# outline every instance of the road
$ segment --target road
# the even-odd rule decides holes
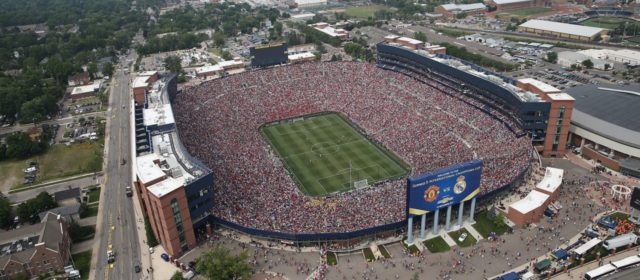
[[[101,175],[94,179],[93,175],[88,177],[80,178],[75,180],[58,183],[53,184],[41,187],[23,191],[10,194],[6,195],[13,204],[18,204],[32,198],[36,197],[40,193],[45,191],[51,194],[63,190],[70,188],[80,188],[97,184],[98,184],[102,181]]]
[[[58,124],[62,127],[68,124],[73,123],[74,119],[77,119],[82,117],[87,118],[91,116],[104,116],[106,112],[93,112],[74,116],[70,116],[44,121],[37,123],[38,127],[45,124],[49,125]],[[8,134],[19,131],[24,131],[34,126],[33,123],[21,124],[18,123],[12,126],[0,128],[0,135]]]
[[[446,27],[458,29],[462,31],[485,33],[493,34],[498,35],[502,37],[509,37],[525,39],[531,39],[541,41],[547,41],[554,45],[556,41],[557,42],[563,42],[568,44],[575,45],[587,48],[594,48],[599,49],[603,48],[616,49],[640,49],[640,47],[632,46],[622,46],[617,44],[605,43],[590,42],[578,41],[561,38],[548,37],[530,33],[505,31],[485,29],[469,28],[458,26],[446,26]]]
[[[96,231],[98,239],[95,246],[92,261],[92,274],[95,273],[91,279],[136,279],[140,276],[134,271],[134,266],[140,265],[140,246],[137,233],[132,198],[126,197],[125,192],[125,186],[131,185],[132,181],[131,167],[130,124],[130,89],[129,82],[131,77],[122,70],[117,70],[113,76],[109,107],[107,130],[108,137],[107,142],[105,174],[105,185],[102,192]],[[106,253],[111,248],[117,256],[114,264],[108,265]],[[126,158],[126,164],[121,165],[121,159]],[[125,64],[127,59],[122,59],[121,66]]]
[[[637,280],[639,277],[640,271],[640,267],[630,269],[621,271],[614,274],[610,276],[603,278],[603,280]]]

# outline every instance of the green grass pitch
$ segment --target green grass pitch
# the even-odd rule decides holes
[[[336,192],[348,191],[354,189],[353,182],[366,179],[369,185],[385,180],[402,177],[408,172],[408,165],[394,155],[370,141],[340,116],[334,113],[325,114],[287,120],[265,125],[259,130],[285,164],[299,188],[304,194],[312,196],[320,196]]]

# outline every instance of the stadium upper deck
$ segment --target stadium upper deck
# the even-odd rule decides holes
[[[545,92],[546,86],[538,88],[535,83],[519,83],[513,79],[490,71],[473,64],[446,55],[430,54],[420,49],[414,50],[397,44],[384,42],[377,45],[378,57],[378,65],[383,68],[403,73],[418,79],[426,79],[436,81],[444,86],[454,89],[464,94],[467,98],[480,102],[477,107],[489,112],[499,112],[499,116],[516,134],[521,135],[527,134],[531,137],[533,145],[546,156],[558,156],[564,153],[564,148],[568,132],[568,127],[572,105],[572,99],[561,98],[568,95],[557,92]]]

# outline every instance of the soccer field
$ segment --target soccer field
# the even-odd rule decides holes
[[[283,121],[275,124],[267,124],[261,128],[261,132],[286,165],[298,187],[304,194],[312,196],[320,196],[336,192],[347,191],[355,188],[353,182],[365,180],[371,185],[380,181],[403,176],[408,173],[407,165],[395,156],[371,142],[350,125],[347,121],[337,114],[325,114]]]

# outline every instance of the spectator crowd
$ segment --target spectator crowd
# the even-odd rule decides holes
[[[350,62],[328,62],[324,63],[306,63],[251,71],[205,82],[197,86],[185,89],[175,98],[173,110],[181,140],[190,154],[209,166],[214,174],[214,216],[249,228],[288,233],[330,233],[355,231],[402,221],[406,214],[406,179],[380,182],[368,188],[320,197],[308,197],[300,192],[288,172],[259,131],[260,126],[279,120],[327,111],[340,112],[357,125],[368,138],[383,145],[410,165],[412,169],[409,177],[474,159],[481,159],[484,163],[481,185],[482,193],[487,193],[509,184],[528,167],[531,153],[530,138],[518,136],[505,125],[506,116],[481,109],[453,88],[428,77],[417,78],[391,71],[387,71],[370,64]]]

